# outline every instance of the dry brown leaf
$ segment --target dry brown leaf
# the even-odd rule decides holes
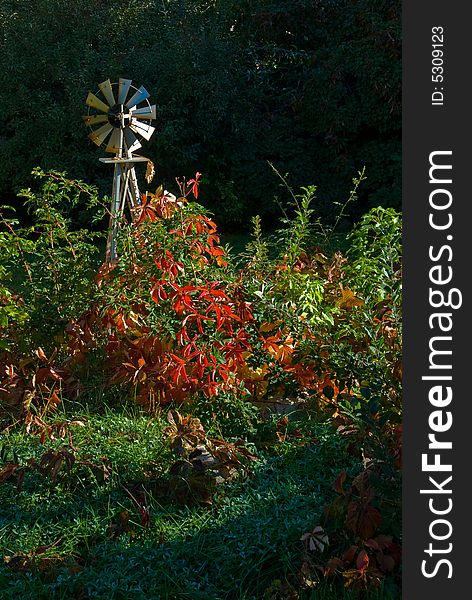
[[[145,178],[148,184],[153,180],[155,173],[155,168],[153,162],[150,160],[148,160],[146,170]]]

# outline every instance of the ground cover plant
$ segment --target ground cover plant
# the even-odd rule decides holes
[[[37,171],[40,187],[23,191],[32,209],[33,226],[21,228],[8,208],[3,209],[0,260],[0,416],[3,428],[0,438],[0,536],[3,558],[0,568],[0,589],[4,598],[212,598],[216,599],[399,598],[401,565],[400,478],[401,456],[401,217],[394,209],[374,208],[350,232],[344,253],[332,242],[337,231],[323,226],[316,213],[316,187],[308,186],[295,193],[282,178],[292,200],[275,235],[264,235],[262,219],[254,217],[252,239],[238,259],[221,244],[216,221],[199,202],[200,175],[177,181],[175,197],[162,187],[143,195],[142,203],[120,228],[117,262],[101,265],[88,231],[71,227],[69,205],[83,196],[98,219],[102,213],[96,189],[60,173]],[[366,176],[361,170],[334,225],[335,229]]]

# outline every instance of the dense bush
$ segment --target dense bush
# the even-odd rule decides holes
[[[65,169],[73,176],[100,184],[108,192],[110,173],[96,160],[102,153],[90,144],[81,120],[86,94],[106,78],[128,77],[146,86],[158,108],[157,131],[143,152],[151,158],[168,186],[175,172],[205,171],[204,186],[221,223],[245,226],[247,215],[258,212],[273,216],[279,211],[272,199],[279,185],[266,161],[270,160],[282,173],[289,172],[293,186],[319,182],[318,211],[325,219],[334,217],[332,201],[345,199],[352,173],[365,164],[370,178],[360,198],[358,215],[371,206],[400,206],[400,3],[396,1],[263,0],[256,3],[246,0],[150,1],[118,0],[114,2],[50,0],[5,0],[0,9],[0,162],[0,193],[10,193],[26,182],[33,166]]]

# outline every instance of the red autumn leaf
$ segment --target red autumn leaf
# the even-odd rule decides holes
[[[197,172],[194,179],[189,180],[187,184],[192,185],[192,192],[195,198],[198,198],[199,191],[198,189],[199,181],[201,177],[202,173]]]
[[[379,568],[384,572],[389,572],[393,570],[395,566],[395,561],[393,557],[389,555],[387,555],[382,552],[377,552],[376,557]]]
[[[6,465],[0,470],[0,483],[2,483],[9,479],[15,472],[19,466],[20,465],[16,464],[11,463]]]
[[[380,512],[369,504],[362,501],[351,501],[348,506],[346,521],[346,527],[363,539],[371,538],[381,523],[381,516]]]
[[[223,267],[224,267],[228,265],[228,262],[221,257],[222,256],[217,256],[216,259],[217,265]]]
[[[13,379],[15,376],[15,372],[14,365],[7,365],[5,368],[5,373],[9,379]]]
[[[185,341],[190,342],[191,342],[191,340],[189,336],[186,328],[183,324],[181,329],[177,335],[177,340],[180,345],[183,346]],[[186,348],[191,348],[190,346],[186,346]],[[185,353],[185,348],[184,351]]]
[[[141,524],[145,527],[149,527],[150,525],[150,515],[149,511],[145,508],[140,508]]]
[[[142,200],[141,205],[138,207],[140,211],[139,215],[137,219],[137,224],[141,224],[144,220],[148,219],[152,222],[157,221],[156,208],[150,203],[148,194],[142,194],[141,198]]]
[[[380,551],[380,547],[378,543],[375,539],[373,539],[371,538],[364,542],[364,545],[369,548],[371,548],[377,551]]]
[[[278,348],[275,354],[276,359],[283,365],[291,364],[292,357],[294,350],[293,338],[289,336]]]
[[[346,494],[343,488],[343,484],[346,480],[347,474],[345,471],[341,471],[343,472],[340,472],[333,485],[333,490],[342,495]]]
[[[342,557],[343,563],[346,565],[350,564],[353,560],[355,556],[358,549],[358,545],[353,545],[345,551]]]
[[[211,255],[216,257],[225,255],[225,251],[222,248],[218,247],[212,247],[207,249],[207,252]]]
[[[163,287],[168,283],[164,280],[160,280],[162,281],[157,281],[151,290],[150,295],[151,293],[151,297],[157,304],[159,301],[163,301],[167,299],[167,294]]]

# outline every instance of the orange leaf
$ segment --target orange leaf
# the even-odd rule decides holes
[[[336,306],[344,309],[349,310],[356,306],[364,306],[364,301],[356,296],[351,290],[341,288],[341,297],[336,302]]]
[[[369,557],[366,551],[365,550],[361,550],[357,558],[356,562],[356,566],[359,571],[363,572],[368,568],[369,562]]]
[[[51,406],[54,408],[56,408],[61,402],[60,398],[59,397],[55,391],[54,390],[48,400],[48,407]]]

